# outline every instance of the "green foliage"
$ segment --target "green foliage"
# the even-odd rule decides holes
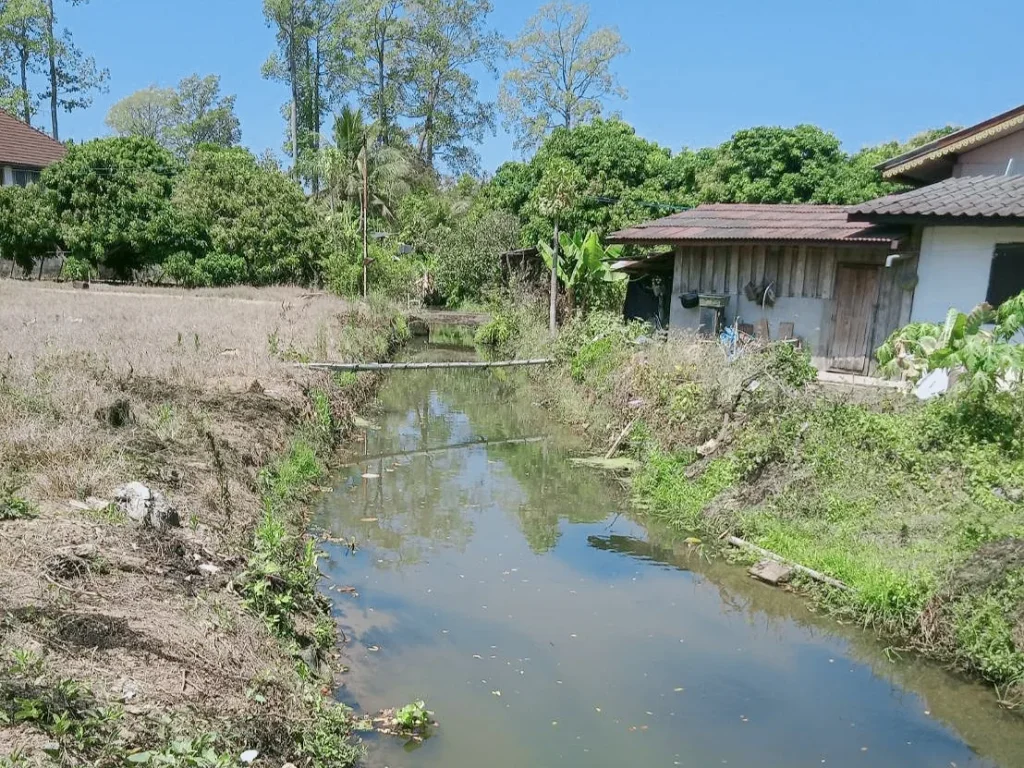
[[[1024,570],[1015,570],[1007,574],[998,582],[980,594],[970,595],[954,603],[952,609],[952,617],[962,657],[986,678],[999,684],[1014,684],[1024,681],[1024,654],[1015,638],[1015,631],[1021,607],[1024,603]]]
[[[153,768],[229,768],[238,764],[235,756],[217,749],[220,738],[217,734],[207,733],[191,738],[174,738],[169,740],[165,746],[159,749],[133,753],[126,758],[129,765],[151,766]]]
[[[67,280],[88,282],[94,276],[95,271],[89,262],[73,257],[67,257],[64,262],[62,275]]]
[[[120,747],[117,725],[122,716],[121,709],[101,706],[87,686],[70,678],[50,678],[40,658],[27,651],[19,650],[0,663],[0,726],[23,726],[40,731],[54,741],[54,746],[46,748],[47,754],[60,764],[99,764],[119,753]]]
[[[680,530],[690,532],[703,530],[706,525],[703,515],[708,505],[724,491],[738,481],[738,472],[730,459],[719,459],[711,462],[705,470],[692,478],[687,477],[687,470],[697,458],[693,453],[664,454],[658,450],[646,455],[642,469],[634,479],[634,494],[652,514],[667,521]]]
[[[810,356],[807,351],[798,349],[795,344],[773,344],[769,350],[770,360],[767,367],[768,371],[790,386],[797,388],[801,388],[817,379],[817,369],[812,365]]]
[[[996,310],[987,304],[978,305],[969,315],[951,308],[944,324],[913,323],[893,333],[876,353],[883,372],[891,376],[900,375],[914,382],[927,372],[938,369],[963,369],[962,386],[979,395],[986,395],[994,392],[1000,383],[1017,382],[1024,369],[1024,348],[1013,341],[1024,326],[1024,293],[1007,300]]]
[[[35,505],[18,495],[18,487],[10,482],[0,482],[0,522],[14,520],[34,518],[38,516],[38,510]]]
[[[615,285],[621,289],[621,284],[628,280],[628,276],[621,272],[612,271],[610,264],[621,256],[622,246],[603,247],[596,232],[590,231],[587,235],[562,233],[560,237],[560,250],[558,262],[558,278],[566,289],[571,312],[578,306],[584,310],[604,306],[612,308],[623,298],[621,290],[615,291]],[[542,240],[537,246],[548,270],[552,268],[554,257],[554,248]]]
[[[505,348],[515,340],[519,331],[514,315],[500,309],[492,312],[490,319],[478,328],[474,338],[476,344],[498,348]]]
[[[323,233],[318,214],[297,185],[278,170],[261,165],[251,153],[241,148],[225,149],[207,145],[195,151],[175,190],[174,203],[186,218],[207,235],[211,251],[188,264],[188,253],[175,254],[171,267],[175,278],[192,285],[223,285],[240,282],[259,285],[288,282],[311,282],[323,244]]]
[[[0,250],[6,258],[11,258],[26,272],[30,272],[33,266],[43,257],[52,256],[62,243],[53,205],[53,197],[41,184],[33,184],[26,187],[0,187]]]
[[[638,322],[624,324],[618,315],[610,312],[596,311],[572,319],[565,327],[555,343],[555,351],[558,359],[568,362],[570,374],[577,383],[588,383],[592,385],[605,382],[607,377],[622,366],[633,352],[633,342],[647,330],[647,326]]]
[[[70,148],[65,158],[43,171],[42,181],[51,195],[58,218],[61,238],[71,255],[92,264],[109,268],[119,277],[127,279],[136,271],[160,263],[171,254],[203,248],[203,233],[188,225],[171,204],[171,192],[180,167],[174,156],[151,140],[135,138],[96,139]]]
[[[417,700],[406,705],[396,710],[394,715],[395,721],[399,727],[405,731],[414,732],[421,732],[429,726],[430,722],[430,713],[426,708],[426,703],[422,700]]]

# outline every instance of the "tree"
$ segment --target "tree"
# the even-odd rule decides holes
[[[129,279],[135,271],[160,263],[175,252],[204,250],[208,247],[203,233],[178,214],[170,202],[174,181],[181,168],[174,155],[149,138],[129,137],[100,139],[70,146],[64,159],[42,171],[42,184],[53,194],[53,204],[58,218],[60,236],[71,256],[90,263],[93,267],[106,266],[120,278]]]
[[[193,75],[182,80],[176,89],[164,89],[153,86],[137,91],[113,105],[107,115],[106,124],[119,136],[136,136],[155,140],[184,159],[198,146],[206,144],[228,147],[238,143],[241,137],[239,121],[234,112],[235,96],[219,96],[220,80],[215,74],[204,77]]]
[[[269,27],[275,28],[279,50],[270,57],[263,67],[264,76],[271,79],[284,80],[290,88],[291,98],[289,108],[289,138],[293,163],[293,171],[298,179],[300,158],[299,145],[300,140],[299,123],[301,88],[299,65],[308,48],[311,25],[308,0],[264,0],[264,14]]]
[[[35,69],[38,60],[45,50],[44,30],[45,26],[46,7],[42,0],[7,0],[0,5],[0,51],[5,67],[2,75],[3,87],[0,91],[6,95],[7,104],[26,124],[30,125],[37,106],[33,98],[29,83],[29,73]]]
[[[525,149],[537,146],[553,127],[560,125],[569,129],[601,114],[604,100],[613,97],[626,98],[626,91],[618,84],[612,69],[613,60],[629,51],[614,27],[603,27],[590,31],[589,8],[585,5],[572,5],[562,0],[555,0],[540,9],[528,22],[523,32],[511,45],[510,52],[518,64],[505,74],[498,100],[510,126],[517,135],[516,147]]]
[[[6,258],[11,258],[27,274],[39,259],[52,254],[62,245],[59,233],[51,194],[41,184],[33,184],[23,188],[14,186],[0,188],[0,250]]]
[[[153,140],[166,147],[169,143],[169,135],[175,125],[174,107],[175,95],[173,89],[151,86],[135,92],[112,105],[106,117],[106,125],[119,136],[134,136]]]
[[[584,310],[592,308],[604,298],[608,287],[628,280],[628,275],[611,270],[611,263],[622,255],[622,246],[603,247],[596,232],[591,231],[584,235],[576,233],[571,236],[562,232],[559,241],[562,257],[559,262],[554,247],[543,241],[538,242],[538,248],[547,267],[557,269],[557,275],[566,289],[568,309],[571,314],[576,309],[578,299]]]
[[[54,139],[59,140],[58,112],[61,108],[66,112],[91,107],[94,91],[106,91],[106,82],[109,78],[109,70],[99,70],[94,59],[85,55],[74,43],[70,30],[65,29],[58,37],[54,0],[46,0],[44,19],[44,41],[47,60],[48,88],[40,96],[49,101],[51,110],[52,134]],[[68,0],[75,6],[89,0]]]
[[[354,110],[346,105],[334,125],[334,146],[326,148],[321,154],[321,170],[331,208],[336,211],[339,204],[356,204],[360,212],[360,226],[362,234],[363,268],[363,294],[367,294],[367,269],[369,265],[368,228],[370,213],[375,211],[382,216],[393,219],[395,202],[408,190],[409,164],[401,151],[384,143],[377,131],[379,127],[365,125],[361,110]]]
[[[479,100],[477,80],[469,73],[477,65],[496,73],[495,61],[501,51],[501,38],[487,27],[487,18],[493,8],[488,0],[418,0],[412,7],[410,22],[414,32],[409,43],[407,104],[419,156],[426,167],[434,169],[438,155],[452,171],[475,170],[479,156],[468,144],[482,140],[486,130],[494,128],[494,105]]]
[[[551,271],[550,286],[549,328],[553,335],[557,329],[557,303],[559,263],[559,224],[561,219],[575,204],[584,183],[584,179],[575,166],[563,159],[551,164],[545,171],[535,191],[538,208],[541,215],[553,221],[554,235],[549,267]]]
[[[181,282],[191,285],[219,285],[243,282],[256,285],[313,281],[322,245],[322,231],[318,215],[300,187],[277,169],[264,166],[246,148],[226,148],[205,144],[194,151],[184,172],[177,180],[173,201],[183,217],[205,234],[209,244],[208,252],[176,254],[168,265],[169,274]]]
[[[182,157],[186,157],[200,145],[210,144],[222,147],[232,147],[241,141],[240,123],[234,111],[236,96],[220,96],[220,78],[216,74],[203,77],[191,75],[180,82],[171,100],[172,125],[168,137],[169,146]]]
[[[374,117],[380,141],[388,145],[397,145],[403,137],[398,121],[405,108],[405,90],[408,74],[407,58],[409,41],[412,33],[411,24],[404,11],[402,0],[342,0],[336,23],[338,27],[335,38],[344,42],[344,54],[345,80],[359,97],[361,106]]]

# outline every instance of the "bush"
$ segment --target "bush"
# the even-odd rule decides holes
[[[119,278],[130,279],[135,271],[157,264],[178,251],[200,252],[206,249],[205,234],[177,212],[171,202],[174,180],[182,168],[173,155],[151,140],[133,137],[100,139],[70,147],[66,156],[43,172],[42,181],[58,218],[60,238],[71,255],[96,267],[106,266]]]
[[[209,253],[193,262],[191,277],[194,284],[221,285],[243,282],[258,285],[292,282],[309,283],[316,277],[320,253],[325,249],[324,231],[319,212],[307,200],[301,188],[277,169],[261,165],[249,151],[241,148],[223,148],[206,145],[193,153],[187,168],[178,181],[174,194],[174,202],[184,216],[204,232],[210,244]],[[175,260],[174,271],[189,274],[180,256]]]
[[[0,252],[7,258],[11,258],[25,273],[29,272],[40,258],[53,255],[56,249],[61,246],[56,213],[53,206],[53,197],[39,183],[24,188],[16,186],[0,188]]]

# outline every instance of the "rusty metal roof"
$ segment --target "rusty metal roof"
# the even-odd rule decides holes
[[[849,220],[846,206],[806,204],[704,204],[704,205],[616,232],[611,234],[607,240],[618,243],[663,244],[692,241],[834,241],[872,243],[889,243],[897,236],[892,232]]]
[[[44,133],[25,124],[9,113],[0,110],[0,165],[9,165],[26,168],[41,169],[63,158],[66,153],[65,146]]]
[[[1024,218],[1024,175],[1009,176],[977,176],[950,178],[918,189],[873,200],[851,208],[851,217],[862,222],[891,217],[915,217],[1000,220]]]

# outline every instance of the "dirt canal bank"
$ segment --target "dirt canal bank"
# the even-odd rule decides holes
[[[988,689],[884,649],[872,635],[816,615],[797,596],[753,582],[742,568],[706,560],[698,550],[629,517],[626,494],[616,483],[568,461],[580,446],[531,401],[531,392],[513,371],[405,371],[393,374],[379,397],[380,413],[321,501],[316,522],[334,537],[357,542],[356,551],[328,543],[324,586],[349,641],[343,650],[352,668],[340,696],[368,712],[425,697],[442,725],[417,749],[392,740],[371,741],[369,766],[581,765],[791,766],[1024,766],[1024,731],[1017,716],[997,708]],[[443,349],[425,349],[416,359],[467,359],[448,342]],[[336,589],[351,584],[356,595]]]

